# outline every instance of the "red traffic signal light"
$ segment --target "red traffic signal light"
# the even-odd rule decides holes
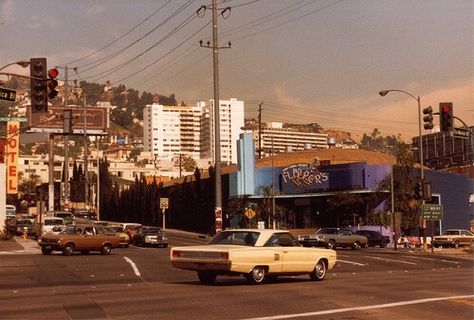
[[[48,97],[49,99],[53,99],[58,95],[58,91],[56,89],[57,85],[58,87],[58,82],[56,79],[56,78],[59,74],[58,70],[55,68],[53,68],[48,70],[48,78],[49,76],[48,83],[48,89],[49,87]]]
[[[439,104],[440,108],[440,128],[442,132],[445,132],[452,131],[454,128],[453,110],[453,106],[452,102],[443,102]]]

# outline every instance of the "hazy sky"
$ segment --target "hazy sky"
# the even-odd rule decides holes
[[[474,0],[240,0],[218,1],[219,8],[232,7],[218,19],[219,45],[224,47],[231,40],[232,48],[219,50],[220,98],[245,100],[246,117],[256,117],[259,102],[263,102],[263,121],[285,121],[299,123],[317,122],[325,128],[337,128],[351,132],[356,137],[377,127],[384,135],[401,133],[405,139],[418,134],[418,113],[416,100],[402,93],[393,92],[384,97],[377,95],[382,89],[399,89],[421,97],[422,108],[431,105],[438,112],[439,102],[453,101],[455,115],[473,126],[474,118]],[[212,41],[211,11],[207,10],[198,16],[195,12],[203,5],[209,5],[211,1],[154,0],[0,0],[0,67],[12,62],[33,57],[47,57],[49,66],[70,66],[69,78],[101,83],[124,84],[129,88],[167,95],[174,93],[179,101],[192,102],[213,99],[212,50],[199,47],[199,40]],[[6,71],[27,74],[27,69],[9,67]]]

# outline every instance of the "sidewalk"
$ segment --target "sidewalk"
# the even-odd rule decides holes
[[[30,238],[24,239],[20,236],[15,236],[12,240],[8,240],[4,241],[0,240],[0,255],[5,254],[38,254],[41,252],[39,247],[36,241]]]

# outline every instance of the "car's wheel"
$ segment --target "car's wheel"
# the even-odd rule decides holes
[[[335,244],[334,240],[330,240],[327,244],[327,246],[326,244],[327,249],[333,249],[335,248]]]
[[[50,255],[52,253],[52,249],[47,248],[43,247],[41,249],[43,255]]]
[[[458,248],[459,246],[459,242],[457,241],[455,241],[453,245],[454,248]]]
[[[261,266],[257,266],[252,269],[252,271],[247,275],[247,279],[250,283],[254,284],[258,284],[262,283],[265,279],[266,271],[265,267]]]
[[[68,256],[73,254],[74,249],[74,245],[71,243],[67,243],[63,248],[63,254]]]
[[[112,249],[112,248],[111,244],[104,244],[101,249],[100,251],[102,255],[109,255]]]
[[[357,250],[355,249],[360,249],[361,247],[360,243],[357,241],[355,241],[352,245],[352,249]]]
[[[210,271],[199,271],[197,272],[200,282],[207,284],[213,284],[217,277],[217,274],[214,272]]]
[[[316,264],[314,269],[310,275],[310,279],[314,281],[320,281],[324,279],[326,275],[327,269],[325,262],[321,260],[319,260]]]
[[[387,242],[383,241],[382,241],[380,245],[380,248],[386,248],[387,246]]]

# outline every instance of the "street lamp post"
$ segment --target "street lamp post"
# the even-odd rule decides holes
[[[402,90],[394,89],[389,90],[383,90],[379,92],[379,95],[383,97],[387,95],[390,92],[398,92],[403,93],[409,96],[417,101],[418,111],[418,116],[419,138],[419,148],[420,170],[420,176],[422,187],[422,193],[423,195],[424,183],[424,176],[423,153],[422,133],[421,116],[421,105],[419,96],[415,96],[408,92]],[[422,222],[423,244],[423,250],[426,251],[427,247],[425,230],[426,222],[423,218]],[[422,197],[422,205],[426,204],[425,203],[424,194]]]
[[[10,63],[0,68],[0,71],[12,65],[16,65],[15,64],[20,66],[24,68],[25,68],[30,65],[30,61],[19,61],[11,63]]]

